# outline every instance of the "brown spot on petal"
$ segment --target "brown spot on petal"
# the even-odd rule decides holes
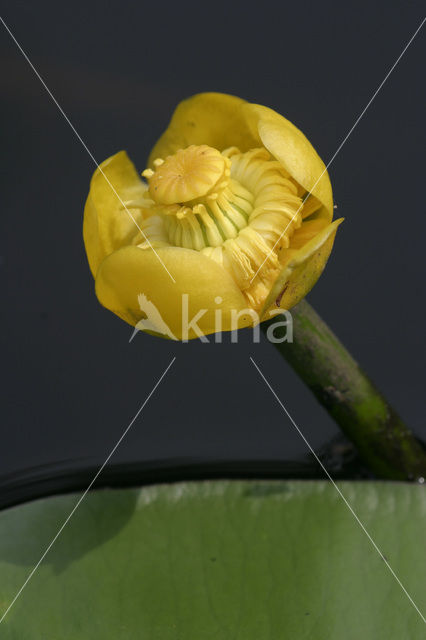
[[[279,307],[283,296],[287,289],[289,285],[288,281],[279,295],[276,300],[276,306]]]

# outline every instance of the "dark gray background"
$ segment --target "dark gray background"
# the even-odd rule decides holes
[[[2,61],[2,201],[0,254],[2,383],[0,473],[71,459],[104,459],[174,355],[177,361],[114,457],[116,461],[190,457],[218,459],[259,458],[297,459],[307,449],[248,360],[253,355],[310,442],[317,448],[337,432],[337,427],[269,344],[252,345],[248,332],[244,332],[238,345],[175,344],[141,334],[129,345],[130,328],[98,304],[84,253],[81,231],[83,207],[94,165],[4,29],[0,29]],[[20,2],[4,1],[3,17],[99,162],[120,149],[127,149],[141,171],[153,142],[162,133],[177,102],[193,93],[210,90],[232,93],[278,110],[302,129],[327,163],[422,19],[421,2],[261,2],[208,2]],[[420,33],[330,169],[339,215],[345,216],[327,270],[309,298],[417,433],[425,435],[422,371],[424,356],[424,325],[423,270],[425,237],[424,188],[424,74],[425,32]]]

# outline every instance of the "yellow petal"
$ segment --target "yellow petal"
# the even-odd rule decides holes
[[[330,223],[333,213],[333,202],[331,184],[324,164],[304,134],[288,120],[273,110],[263,106],[249,103],[235,96],[217,93],[201,93],[181,102],[176,109],[168,127],[155,146],[150,155],[149,164],[153,167],[153,159],[162,158],[192,144],[198,145],[205,144],[221,150],[235,145],[243,152],[261,145],[265,146],[283,165],[293,178],[307,191],[313,194],[307,204],[307,215],[318,207],[314,204],[316,199],[324,206]]]
[[[113,253],[105,259],[99,267],[96,279],[96,292],[100,303],[133,326],[148,314],[142,312],[139,296],[144,295],[144,302],[148,305],[152,304],[159,313],[162,320],[176,339],[185,338],[182,328],[182,306],[186,306],[182,294],[187,294],[189,323],[200,311],[205,310],[200,316],[196,323],[204,335],[215,332],[218,327],[215,312],[223,318],[223,330],[230,330],[232,326],[232,309],[241,313],[237,326],[240,327],[252,325],[252,316],[243,312],[247,305],[244,297],[230,275],[218,264],[199,252],[177,247],[166,247],[157,249],[157,253],[176,281],[174,284],[152,250],[135,247],[125,247]],[[196,329],[190,327],[188,338],[197,338]],[[154,333],[165,333],[165,331],[153,330]],[[157,322],[158,328],[161,329],[161,322]]]
[[[292,249],[298,250],[305,246],[309,241],[317,236],[328,226],[328,222],[321,217],[304,221],[300,227],[296,229],[291,238],[289,248]]]
[[[310,196],[307,198],[302,193],[301,197],[304,202],[302,213],[302,218],[306,218],[310,216],[314,213],[318,211],[319,209],[324,208],[317,198]]]
[[[291,122],[270,108],[259,105],[246,103],[242,109],[245,118],[251,129],[253,135],[257,134],[265,147],[284,167],[297,182],[307,191],[314,195],[326,209],[330,222],[333,215],[333,201],[331,185],[327,171],[323,162],[303,133]]]
[[[133,164],[125,152],[121,151],[103,162],[93,175],[84,213],[83,234],[89,264],[92,272],[95,277],[100,262],[109,254],[121,247],[138,241],[142,242],[143,238],[137,227],[141,219],[141,213],[134,209],[128,209],[134,221],[122,205],[131,200],[140,200],[146,191],[146,187],[139,176]]]
[[[154,147],[149,158],[149,166],[153,167],[153,161],[157,158],[163,158],[189,146],[206,144],[221,151],[230,146],[236,146],[243,152],[259,145],[259,138],[251,134],[242,112],[242,107],[247,103],[238,97],[219,93],[201,93],[193,96],[181,102],[177,107],[167,128]]]
[[[325,226],[312,237],[307,229],[304,240],[301,232],[294,245],[288,251],[290,257],[275,282],[265,302],[261,315],[266,320],[269,308],[277,308],[277,299],[279,303],[279,308],[290,309],[303,299],[312,288],[322,273],[331,251],[337,229],[343,220],[342,218]],[[304,244],[298,249],[298,240]],[[302,241],[308,239],[306,243]]]

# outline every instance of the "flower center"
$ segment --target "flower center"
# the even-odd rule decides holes
[[[148,169],[141,174],[148,179],[149,187],[149,194],[155,204],[155,208],[163,215],[165,228],[169,242],[173,245],[200,251],[208,247],[218,247],[228,239],[235,238],[248,223],[248,217],[252,210],[253,197],[251,193],[235,180],[231,179],[231,159],[217,150],[206,145],[197,146],[193,145],[163,160],[159,158],[154,161],[155,171]]]
[[[230,161],[217,150],[206,145],[196,146],[192,144],[189,148],[178,150],[173,156],[167,157],[165,161],[159,159],[155,160],[156,171],[147,170],[142,174],[149,179],[149,190],[151,198],[158,204],[168,205],[188,202],[208,195],[225,175],[229,176]]]
[[[133,204],[144,209],[143,229],[150,242],[139,243],[140,248],[170,245],[200,251],[223,266],[231,275],[254,308],[259,307],[271,283],[277,276],[291,236],[302,220],[302,203],[297,185],[281,165],[263,147],[243,153],[234,147],[221,152],[207,145],[191,146],[163,159],[159,158],[154,161],[155,170],[147,169],[141,174],[148,180],[148,191],[143,205]]]

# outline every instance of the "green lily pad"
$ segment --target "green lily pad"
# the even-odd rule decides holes
[[[0,638],[7,640],[324,640],[415,640],[426,637],[426,627],[419,615],[330,482],[306,481],[218,481],[182,483],[124,490],[101,490],[89,493],[1,625]],[[391,483],[341,483],[342,491],[421,611],[426,611],[426,491],[420,486]],[[79,498],[78,494],[41,499],[0,513],[0,617]]]

